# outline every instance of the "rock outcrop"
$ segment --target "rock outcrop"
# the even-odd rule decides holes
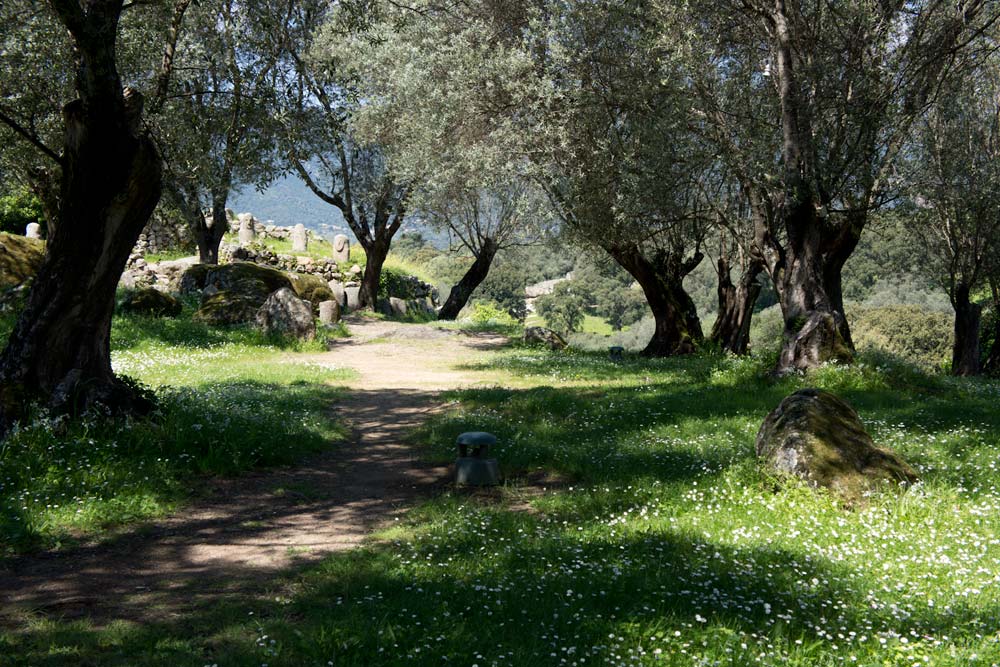
[[[525,343],[543,344],[554,350],[566,349],[567,345],[566,341],[556,331],[542,327],[529,327],[525,329],[524,338]]]
[[[18,286],[35,276],[42,263],[45,251],[45,245],[43,241],[6,233],[0,233],[0,291]]]

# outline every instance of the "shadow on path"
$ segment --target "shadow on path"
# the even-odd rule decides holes
[[[307,460],[295,468],[258,472],[230,479],[210,481],[204,495],[179,515],[135,529],[105,542],[68,551],[24,556],[8,561],[0,573],[4,612],[32,610],[71,617],[87,615],[98,621],[114,618],[148,620],[169,618],[225,594],[267,589],[269,577],[280,570],[358,545],[369,532],[420,498],[449,483],[448,468],[424,465],[405,442],[405,435],[419,424],[439,403],[437,392],[402,389],[357,390],[332,408],[354,426],[354,437],[346,445]]]

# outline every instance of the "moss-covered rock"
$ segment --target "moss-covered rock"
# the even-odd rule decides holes
[[[182,303],[173,296],[152,288],[144,288],[129,292],[123,298],[119,306],[122,313],[161,317],[166,316],[175,317],[182,312]]]
[[[178,281],[178,289],[182,295],[191,295],[197,293],[204,289],[207,285],[207,279],[210,271],[216,267],[206,264],[194,264],[184,270]]]
[[[250,295],[238,292],[225,290],[212,293],[204,297],[200,307],[193,315],[194,320],[217,326],[225,326],[253,322],[260,307],[266,299],[258,300],[257,295]]]
[[[253,295],[259,298],[258,306],[262,305],[269,295],[282,288],[292,288],[292,283],[288,275],[279,270],[246,262],[235,262],[230,264],[220,265],[210,265],[200,264],[192,266],[185,271],[180,280],[180,292],[190,293],[212,287],[220,291],[235,292],[249,296]]]
[[[291,281],[293,289],[299,298],[311,302],[314,313],[318,313],[319,304],[324,301],[335,300],[335,296],[327,282],[320,277],[313,274],[303,273],[293,273],[288,275]]]
[[[0,233],[0,291],[20,285],[35,276],[40,267],[44,257],[45,245],[43,241],[22,236],[4,233]]]
[[[893,452],[876,447],[853,408],[844,401],[831,393],[815,389],[802,389],[785,398],[778,407],[767,416],[758,433],[756,441],[756,454],[769,467],[780,474],[797,476],[814,486],[821,486],[829,489],[850,504],[858,502],[869,492],[879,487],[915,483],[919,479],[917,473]]]

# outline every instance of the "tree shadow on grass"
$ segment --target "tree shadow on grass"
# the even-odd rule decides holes
[[[933,476],[950,484],[969,486],[969,471],[938,465],[946,455],[967,457],[984,448],[990,452],[1000,451],[1000,414],[995,409],[995,398],[971,393],[962,384],[956,389],[937,377],[919,376],[917,381],[938,387],[931,395],[914,390],[916,379],[897,377],[872,368],[827,368],[808,376],[775,380],[765,376],[759,362],[712,356],[647,361],[636,358],[620,365],[594,354],[559,354],[541,353],[503,358],[486,366],[537,380],[558,379],[565,384],[524,389],[470,389],[447,394],[462,407],[430,422],[425,438],[433,444],[433,455],[441,457],[458,432],[483,429],[498,434],[500,455],[515,468],[549,467],[584,482],[626,482],[648,475],[668,482],[707,471],[719,471],[736,462],[753,463],[756,429],[784,397],[800,388],[814,386],[831,390],[851,403],[876,436],[890,424],[892,433],[902,432],[924,439],[974,426],[981,434],[954,438],[949,446],[910,446],[907,438],[892,441],[912,464],[934,470]],[[983,469],[980,475],[986,489],[990,470]]]
[[[601,663],[643,648],[649,653],[658,647],[677,657],[684,646],[688,655],[722,657],[726,664],[749,664],[765,651],[774,665],[786,654],[808,658],[803,664],[824,663],[853,653],[872,658],[884,650],[876,635],[889,638],[889,651],[900,645],[892,638],[908,635],[955,645],[983,643],[980,635],[1000,611],[995,603],[953,606],[945,610],[917,604],[904,611],[868,597],[858,586],[857,573],[842,565],[769,546],[733,547],[686,534],[661,531],[624,535],[580,536],[521,517],[479,514],[457,518],[457,526],[440,527],[415,543],[381,546],[331,557],[322,564],[272,579],[269,595],[241,596],[237,590],[222,602],[201,606],[183,617],[109,630],[84,624],[40,623],[9,632],[0,644],[12,666],[209,664],[289,666],[310,665],[485,664],[560,664],[563,657]]]
[[[115,350],[130,350],[152,341],[184,348],[205,349],[227,344],[239,344],[251,346],[266,346],[290,350],[320,348],[319,344],[304,343],[293,337],[266,335],[251,324],[240,324],[229,326],[217,326],[195,321],[191,317],[194,312],[186,308],[179,317],[156,317],[116,314],[112,323],[112,345]]]
[[[259,467],[289,464],[347,437],[347,428],[328,419],[329,404],[343,395],[343,389],[315,383],[269,384],[244,380],[214,383],[200,387],[168,388],[159,393],[159,412],[147,420],[84,418],[65,421],[41,419],[25,427],[5,440],[0,465],[0,553],[50,546],[79,533],[130,522],[155,514],[187,495],[205,475],[231,475]]]

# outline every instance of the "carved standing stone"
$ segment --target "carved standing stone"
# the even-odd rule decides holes
[[[256,237],[253,219],[251,216],[247,216],[241,215],[239,221],[239,244],[242,248],[253,243]]]
[[[295,225],[292,231],[292,252],[306,252],[308,247],[308,239],[306,229],[302,223]]]
[[[339,264],[348,262],[350,255],[350,242],[347,236],[341,234],[334,236],[333,245],[333,259]]]

